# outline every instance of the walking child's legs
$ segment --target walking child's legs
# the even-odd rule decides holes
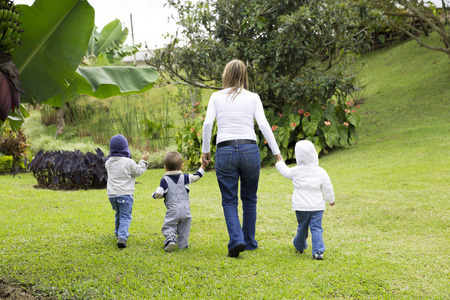
[[[119,208],[117,202],[117,197],[109,197],[109,200],[111,204],[112,208],[115,212],[115,227],[114,232],[116,237],[118,237],[118,230],[120,222],[119,221]]]
[[[324,211],[315,211],[311,213],[310,224],[310,228],[312,239],[312,253],[313,255],[318,252],[320,252],[324,253],[325,251],[325,247],[322,234],[323,234],[322,224],[323,212]]]
[[[296,250],[301,252],[305,250],[307,247],[307,242],[306,240],[308,236],[308,228],[310,224],[310,219],[311,213],[307,211],[296,211],[296,215],[298,223],[297,233],[293,241],[293,244],[296,249]]]
[[[177,241],[176,237],[177,233],[177,227],[178,221],[175,210],[168,209],[165,216],[164,221],[163,227],[162,228],[162,232],[165,238],[165,240],[164,244],[165,244],[169,241],[172,240],[176,242]]]
[[[125,195],[127,196],[120,196],[116,197],[116,202],[118,207],[119,223],[117,234],[118,238],[126,241],[128,239],[129,235],[129,230],[130,224],[132,220],[132,212],[133,200],[133,196],[129,195]]]
[[[178,223],[178,247],[179,249],[186,248],[190,245],[188,241],[190,232],[191,222],[191,217],[188,217]]]

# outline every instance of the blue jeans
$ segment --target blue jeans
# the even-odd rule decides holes
[[[297,233],[293,241],[293,245],[298,251],[302,251],[307,248],[308,226],[310,230],[312,237],[312,254],[319,252],[325,253],[325,247],[322,235],[323,231],[322,226],[323,211],[296,211],[296,215],[298,223]]]
[[[115,229],[114,233],[118,239],[127,240],[129,236],[128,230],[132,219],[132,215],[133,197],[132,195],[122,195],[124,196],[109,197],[109,200],[112,206],[112,209],[115,210]]]
[[[254,144],[245,144],[221,147],[217,149],[215,157],[215,166],[217,178],[222,197],[222,204],[228,232],[230,240],[228,246],[229,251],[240,244],[245,244],[245,250],[252,250],[257,248],[258,244],[255,238],[255,233],[257,197],[257,193],[260,171],[260,166],[261,160],[258,146]],[[243,224],[241,228],[238,212],[238,193],[239,179],[240,181],[240,195],[242,203],[243,215]]]

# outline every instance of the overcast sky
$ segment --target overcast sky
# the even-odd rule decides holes
[[[135,44],[140,43],[144,46],[146,41],[149,48],[152,49],[164,46],[170,40],[166,40],[162,37],[168,32],[172,34],[176,33],[176,23],[172,20],[168,21],[171,15],[177,16],[176,11],[168,7],[168,5],[164,6],[167,0],[87,0],[95,8],[95,24],[99,31],[107,24],[117,18],[131,31],[125,44],[132,45],[130,13],[132,15],[134,39]],[[15,0],[14,4],[23,4],[32,5],[35,0]],[[431,0],[436,4],[441,5],[441,0]],[[446,3],[450,4],[450,0],[445,0]],[[192,0],[194,3],[198,0]],[[144,50],[143,46],[141,49]]]
[[[177,26],[173,20],[167,21],[173,13],[176,17],[176,10],[168,8],[168,5],[164,6],[167,0],[87,0],[95,10],[95,24],[100,32],[103,27],[113,20],[118,19],[129,29],[129,36],[125,43],[131,45],[132,43],[130,13],[132,15],[134,39],[135,44],[140,43],[144,46],[146,41],[148,46],[151,49],[164,46],[169,40],[166,40],[162,37],[168,32],[175,34]],[[14,4],[21,4],[32,5],[35,0],[15,0]],[[144,50],[143,46],[141,49]]]

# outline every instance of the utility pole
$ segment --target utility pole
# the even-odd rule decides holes
[[[134,35],[133,26],[132,15],[130,12],[130,17],[131,29],[132,41],[132,45],[136,44],[134,42]],[[134,53],[134,64],[135,68],[137,64],[136,61],[136,54]]]

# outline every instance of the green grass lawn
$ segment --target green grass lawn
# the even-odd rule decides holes
[[[326,209],[323,222],[326,249],[324,261],[313,261],[309,247],[304,255],[295,253],[292,243],[296,228],[295,214],[291,210],[292,183],[278,174],[274,168],[264,168],[261,174],[258,203],[257,239],[260,246],[258,250],[242,253],[238,259],[226,258],[228,238],[220,202],[220,195],[214,172],[208,172],[202,180],[191,186],[190,198],[193,218],[189,249],[166,254],[162,249],[163,238],[161,230],[165,209],[163,202],[150,198],[164,173],[163,169],[149,170],[137,181],[129,247],[121,251],[117,249],[113,231],[114,213],[109,204],[105,190],[76,191],[67,192],[35,189],[36,180],[29,174],[0,177],[0,225],[0,279],[25,285],[63,299],[148,299],[152,298],[251,299],[448,299],[450,282],[450,266],[449,161],[450,61],[446,55],[421,48],[413,41],[364,55],[362,72],[367,85],[366,102],[361,105],[362,123],[357,144],[334,151],[320,159],[320,163],[328,172],[334,185],[337,205]]]

